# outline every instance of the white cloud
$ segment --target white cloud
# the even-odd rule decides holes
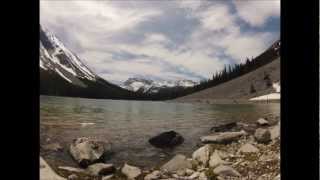
[[[240,18],[241,18],[252,26],[258,27],[264,25],[268,19],[269,18],[275,16],[277,17],[280,16],[280,0],[233,0],[234,4],[236,8],[238,14]]]
[[[143,6],[145,2],[140,1],[50,1],[40,0],[40,23],[61,37],[62,42],[67,42],[68,47],[86,61],[89,67],[107,80],[116,81],[124,81],[128,78],[136,75],[155,76],[165,79],[180,78],[192,79],[202,77],[210,78],[214,72],[222,68],[231,58],[240,62],[246,57],[256,56],[264,50],[275,39],[274,34],[267,32],[243,31],[236,20],[240,17],[252,24],[259,25],[265,22],[267,17],[273,14],[270,8],[257,13],[254,18],[242,12],[247,9],[237,2],[237,13],[232,13],[229,5],[219,1],[212,3],[205,1],[179,1],[175,3],[170,3],[170,9],[178,13],[181,8],[191,12],[182,14],[187,18],[196,19],[198,23],[193,24],[194,30],[188,33],[182,29],[165,29],[170,25],[173,13],[169,15],[165,13],[168,9],[162,2],[157,2],[159,6],[148,4],[147,9]],[[155,28],[146,30],[141,28],[140,24],[159,23],[154,18],[159,17],[164,18],[166,23],[161,24],[160,30]],[[128,59],[121,60],[114,58],[114,54],[124,53],[136,55]],[[172,37],[177,34],[183,36],[185,40],[180,44],[176,43]],[[248,3],[249,8],[253,8],[253,3]],[[131,43],[130,38],[136,39]],[[182,23],[192,23],[187,21]]]

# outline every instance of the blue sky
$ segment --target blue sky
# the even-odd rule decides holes
[[[56,1],[40,0],[40,21],[43,26],[53,32],[68,48],[74,52],[96,73],[107,80],[117,83],[122,82],[131,77],[143,77],[168,80],[185,79],[199,80],[203,78],[210,78],[214,72],[223,68],[224,64],[242,63],[246,57],[254,57],[258,55],[280,37],[280,0],[228,0],[224,1],[220,0],[211,1],[197,0],[184,0],[176,1],[172,0],[158,1],[128,0],[114,1]]]

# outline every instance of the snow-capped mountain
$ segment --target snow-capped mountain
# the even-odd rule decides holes
[[[85,79],[92,81],[96,81],[96,75],[91,71],[86,66],[76,55],[66,48],[60,40],[55,36],[47,30],[43,29],[40,25],[40,47],[39,64],[41,69],[45,71],[52,71],[56,73],[60,76],[66,81],[73,84],[78,85],[82,85],[78,80]]]
[[[88,68],[78,56],[65,47],[65,45],[53,34],[40,26],[40,42],[39,55],[40,77],[40,94],[53,95],[98,98],[128,98],[132,93],[129,91],[120,87],[110,83],[101,78]]]
[[[158,80],[153,80],[141,78],[130,78],[124,82],[121,86],[122,87],[131,91],[137,92],[137,91],[145,93],[156,93],[161,89],[169,88],[182,87],[182,88],[191,87],[196,85],[199,84],[191,80],[178,80],[174,81]]]

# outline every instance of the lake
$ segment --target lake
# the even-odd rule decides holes
[[[212,126],[232,121],[236,121],[248,123],[254,123],[258,118],[268,116],[280,116],[280,103],[258,104],[223,104],[219,105],[205,104],[193,104],[166,102],[136,101],[116,100],[104,100],[47,96],[40,96],[40,144],[43,145],[50,143],[58,142],[64,147],[64,151],[54,153],[41,150],[39,153],[55,166],[62,165],[76,166],[68,154],[68,148],[73,139],[84,136],[89,137],[96,137],[112,142],[113,153],[107,161],[119,165],[127,162],[141,167],[146,166],[155,166],[166,161],[174,155],[180,153],[190,156],[200,143],[199,138],[204,135],[208,135]],[[167,150],[163,150],[155,148],[148,143],[148,139],[162,132],[172,130],[181,134],[185,140],[183,144],[173,149]]]

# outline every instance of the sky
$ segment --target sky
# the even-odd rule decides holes
[[[209,78],[217,71],[222,69],[224,65],[244,62],[247,57],[255,57],[261,53],[280,37],[280,0],[213,0],[209,1],[201,0],[151,0],[147,1],[139,0],[124,0],[114,1],[108,0],[104,1],[100,0],[40,0],[40,22],[42,26],[56,35],[68,48],[79,56],[85,64],[97,74],[107,80],[118,84],[131,77],[142,77],[150,79],[175,80],[182,79],[188,79],[196,81]]]

